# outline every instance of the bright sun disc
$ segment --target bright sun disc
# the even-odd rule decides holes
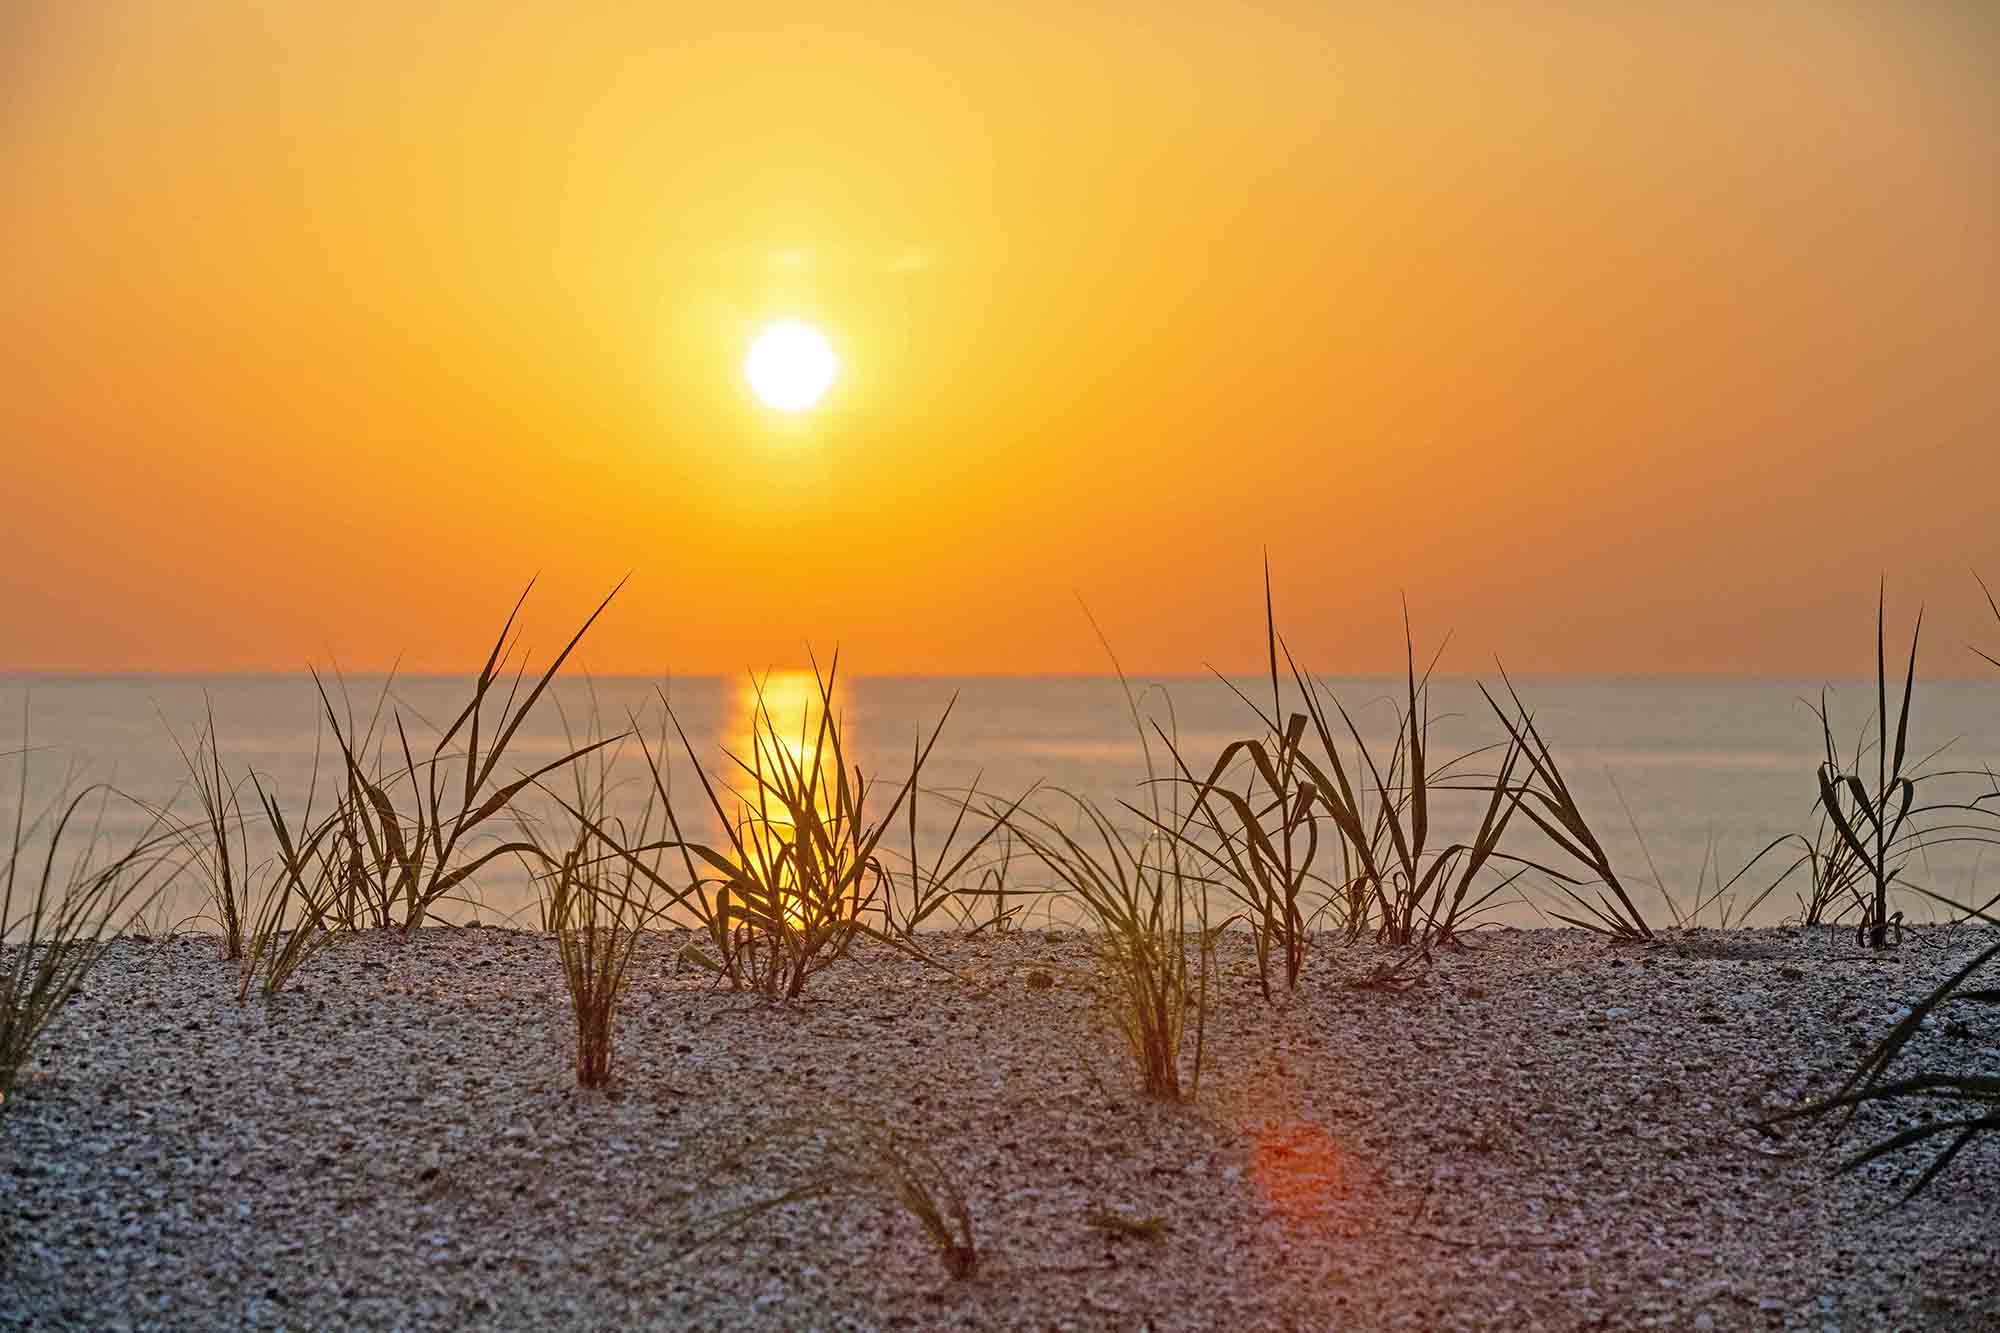
[[[764,405],[783,412],[799,412],[816,404],[829,389],[838,371],[838,362],[827,339],[815,329],[795,321],[782,321],[766,326],[752,341],[743,368],[753,393]]]

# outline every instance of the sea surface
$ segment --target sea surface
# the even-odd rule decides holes
[[[1775,840],[1815,830],[1816,767],[1825,746],[1811,705],[1826,695],[1844,756],[1873,728],[1874,683],[1760,680],[1606,680],[1545,678],[1516,683],[1614,864],[1656,925],[1685,913]],[[1269,681],[1192,678],[1132,682],[1133,700],[1115,678],[925,678],[843,679],[834,690],[846,761],[874,780],[866,812],[874,819],[894,797],[919,743],[944,722],[921,776],[917,852],[927,865],[945,840],[966,789],[1008,802],[1028,792],[1030,808],[1073,825],[1075,796],[1098,802],[1135,829],[1139,820],[1122,806],[1174,801],[1172,782],[1149,783],[1133,702],[1150,740],[1154,775],[1173,777],[1162,731],[1202,774],[1226,744],[1264,730],[1247,699],[1271,711]],[[63,851],[130,842],[153,818],[196,819],[185,758],[211,711],[225,769],[236,782],[252,774],[296,818],[328,808],[339,766],[327,708],[310,676],[0,676],[0,814],[32,823],[25,850],[39,869],[52,801],[102,783],[118,795],[87,804]],[[748,759],[759,692],[750,678],[563,679],[527,718],[495,771],[508,781],[588,739],[632,730],[660,760],[674,805],[689,835],[718,841],[749,780],[727,755]],[[355,676],[327,683],[334,714],[352,737],[374,735],[362,752],[371,766],[401,770],[397,718],[420,766],[473,691],[471,678]],[[1931,770],[2000,768],[2000,682],[1919,681],[1908,751]],[[1506,739],[1475,681],[1450,679],[1431,685],[1430,767]],[[1907,863],[1907,878],[1961,901],[1993,894],[2000,860],[1978,840],[1945,844]],[[537,894],[526,870],[511,857],[494,862],[443,915],[534,924]],[[1343,704],[1381,763],[1394,743],[1400,680],[1326,679],[1324,690]],[[811,674],[776,670],[761,680],[764,704],[791,753],[818,722]],[[1544,925],[1565,902],[1541,874],[1527,873],[1490,904],[1483,919],[1499,924]],[[609,811],[635,820],[652,785],[636,738],[611,748]],[[1032,894],[1050,878],[1015,844],[1002,879],[1029,920],[1066,919],[1062,903]],[[1702,925],[1743,911],[1798,855],[1782,847],[1742,877],[1733,894],[1702,907]],[[205,889],[188,874],[149,908],[153,928],[204,928]],[[1478,798],[1445,794],[1432,813],[1434,847],[1472,835]],[[1746,918],[1760,925],[1797,917],[1804,876],[1795,874]],[[1997,785],[1983,777],[1939,780],[1925,798],[1969,800]],[[1512,847],[1519,855],[1574,869],[1525,828]],[[530,793],[528,813],[553,832],[564,816],[549,794]],[[884,843],[894,866],[907,854],[908,830],[900,813]],[[995,839],[966,868],[989,871],[1011,844]],[[1914,892],[1901,903],[1913,921],[1944,911]],[[720,816],[705,794],[689,751],[716,782]],[[1474,752],[1463,772],[1489,771],[1497,755]],[[264,829],[249,827],[253,860],[269,852]],[[500,698],[489,702],[481,743],[491,744]],[[984,824],[976,815],[959,830],[960,846]],[[1342,759],[1361,771],[1351,738]]]

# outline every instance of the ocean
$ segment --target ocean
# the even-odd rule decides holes
[[[1606,680],[1540,678],[1517,684],[1619,872],[1656,925],[1729,876],[1774,839],[1814,831],[1820,728],[1807,703],[1820,698],[1821,682],[1764,680]],[[335,751],[311,677],[0,676],[0,812],[11,826],[23,803],[20,779],[24,733],[29,820],[59,795],[102,782],[127,797],[105,803],[97,833],[107,846],[138,834],[152,809],[195,817],[182,754],[211,708],[224,762],[234,779],[253,771],[288,810],[301,809],[317,775],[316,810],[327,807]],[[1115,678],[926,677],[841,680],[835,699],[849,763],[884,781],[872,798],[879,812],[909,768],[913,745],[951,709],[922,781],[934,794],[976,790],[1007,801],[1034,787],[1033,805],[1061,819],[1071,796],[1145,806],[1147,769],[1125,694]],[[725,750],[745,756],[756,694],[748,679],[564,679],[527,720],[498,772],[510,776],[564,754],[566,739],[639,727],[657,750],[668,708],[711,775],[731,773]],[[1919,681],[1909,751],[1933,770],[2000,767],[2000,681]],[[1203,770],[1229,741],[1258,734],[1256,715],[1229,685],[1212,677],[1133,682],[1143,717],[1177,737],[1182,753]],[[334,690],[337,703],[364,727],[373,708],[401,717],[420,761],[471,692],[470,678],[350,676]],[[1431,766],[1506,737],[1472,680],[1448,679],[1431,685]],[[534,923],[535,888],[510,857],[485,872],[445,917]],[[1328,679],[1322,683],[1352,714],[1364,738],[1385,757],[1396,728],[1397,679]],[[1958,900],[1985,896],[1980,842],[1948,843],[1908,863],[1907,878]],[[1483,920],[1514,925],[1547,924],[1563,900],[1531,873],[1490,906]],[[691,832],[720,832],[678,735],[666,733],[672,796]],[[810,673],[778,670],[765,679],[764,698],[782,733],[796,734],[816,694]],[[1872,725],[1874,682],[1842,682],[1826,688],[1843,753]],[[205,890],[187,877],[149,909],[154,928],[201,928]],[[1477,821],[1476,797],[1444,795],[1433,814],[1434,846],[1470,836]],[[628,741],[614,766],[613,811],[635,811],[646,789],[640,751]],[[949,829],[955,803],[935,794],[920,805],[919,850],[926,863]],[[1799,875],[1773,892],[1747,921],[1768,925],[1798,916]],[[1738,913],[1797,853],[1773,854],[1739,883]],[[1927,797],[1968,799],[1996,785],[1985,777],[1940,780]],[[1027,892],[1048,879],[1019,854],[1007,866],[1007,886]],[[1943,911],[1916,893],[1901,902],[1911,920],[1933,919]],[[1243,679],[1232,685],[1268,709],[1269,682]],[[1032,919],[1065,919],[1062,904],[1030,898]],[[1514,850],[1539,860],[1553,850],[1525,831]],[[901,855],[908,838],[900,815],[884,846]],[[1155,771],[1170,777],[1171,765],[1155,741]],[[1720,923],[1720,905],[1704,910],[1702,924]],[[253,828],[252,854],[263,855],[261,831]]]

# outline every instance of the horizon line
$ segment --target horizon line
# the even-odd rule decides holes
[[[1757,683],[1876,683],[1872,675],[1824,675],[1763,671],[1556,671],[1505,672],[1507,678],[1519,681]],[[310,679],[313,668],[220,669],[61,669],[0,667],[0,680],[101,681],[137,680],[206,681]],[[905,681],[948,680],[1038,681],[1119,681],[1122,674],[1109,671],[842,671],[842,680]],[[557,674],[556,681],[650,682],[673,681],[726,681],[765,673],[811,670],[809,662],[732,671],[656,672],[566,670]],[[1161,681],[1269,680],[1268,672],[1261,668],[1242,672],[1219,672],[1211,669],[1123,672],[1122,678],[1133,683]],[[478,669],[406,671],[373,668],[331,671],[327,675],[346,679],[459,680],[477,677]],[[1402,670],[1305,671],[1310,678],[1339,680],[1404,680]],[[1994,672],[1919,672],[1917,680],[1945,682],[1993,682]],[[1431,681],[1477,681],[1500,676],[1495,672],[1439,671],[1429,673]]]

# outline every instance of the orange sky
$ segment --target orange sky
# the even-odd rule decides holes
[[[827,6],[143,2],[94,6],[28,2],[0,10],[0,669],[169,670],[472,665],[516,588],[539,570],[531,638],[547,644],[626,569],[637,575],[584,653],[597,671],[734,672],[839,640],[859,671],[1094,671],[1104,662],[1073,595],[1086,598],[1133,669],[1254,666],[1260,651],[1259,557],[1268,545],[1291,638],[1326,671],[1395,665],[1399,593],[1467,671],[1499,654],[1520,671],[1849,674],[1866,668],[1875,578],[1886,571],[1896,607],[1931,602],[1935,671],[1973,670],[1964,641],[1995,642],[1969,569],[2000,583],[1999,11],[1987,3],[1451,4]],[[784,422],[748,399],[738,367],[751,330],[788,314],[825,328],[846,371],[821,408]]]

